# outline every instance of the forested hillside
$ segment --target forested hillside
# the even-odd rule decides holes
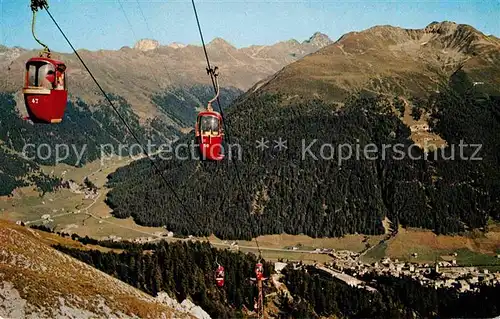
[[[254,300],[257,296],[257,290],[249,279],[255,276],[254,268],[257,261],[255,256],[218,250],[205,243],[195,242],[170,244],[163,242],[158,244],[140,245],[133,244],[115,245],[115,247],[128,249],[123,253],[118,254],[112,252],[106,253],[96,250],[87,251],[59,246],[55,247],[60,250],[154,296],[160,291],[164,291],[181,301],[189,297],[206,311],[214,318],[237,318],[242,316],[241,312],[242,308],[253,309]],[[218,288],[215,284],[215,271],[217,267],[217,262],[224,266],[226,271],[224,288]],[[265,263],[265,271],[268,275],[272,269],[270,263]]]
[[[0,196],[10,195],[14,189],[25,186],[34,185],[35,187],[42,195],[55,189],[61,186],[61,179],[49,176],[40,171],[39,166],[34,162],[26,160],[18,155],[8,150],[4,146],[0,145]]]
[[[65,163],[72,166],[82,166],[110,153],[123,156],[136,155],[141,152],[136,142],[107,102],[103,100],[97,104],[89,105],[80,99],[70,100],[62,123],[55,125],[34,124],[23,119],[17,110],[13,94],[0,92],[0,142],[2,146],[0,150],[0,173],[3,183],[0,195],[8,195],[17,187],[30,185],[34,182],[42,193],[52,190],[57,183],[55,179],[50,178],[39,172],[38,165],[55,165],[59,163]],[[148,141],[153,147],[152,152],[156,151],[160,145],[166,144],[176,136],[182,135],[178,129],[190,125],[189,117],[195,118],[196,108],[205,104],[213,90],[210,86],[201,86],[179,89],[173,92],[167,91],[163,94],[152,97],[153,101],[171,117],[170,125],[158,116],[142,124],[125,98],[110,95],[115,106],[139,138],[143,147],[147,150]],[[241,93],[236,89],[222,89],[225,97],[222,102],[228,104]]]
[[[104,147],[105,152],[113,149],[117,154],[119,143],[134,143],[133,139],[124,131],[122,123],[118,121],[109,106],[93,105],[94,111],[82,101],[69,102],[63,123],[56,125],[48,125],[36,124],[23,120],[17,111],[12,94],[0,93],[0,142],[2,146],[0,150],[0,171],[2,183],[0,195],[10,195],[15,188],[24,186],[35,185],[42,195],[58,186],[61,179],[47,176],[40,171],[39,165],[52,165],[63,163],[74,166],[80,166],[101,157],[101,145],[110,144],[114,147]],[[112,97],[124,116],[143,138],[146,134],[146,130],[139,125],[137,118],[131,111],[129,106],[124,100],[117,97]],[[173,134],[174,130],[167,127],[162,127],[162,134]],[[124,155],[128,155],[128,151],[124,151]],[[139,152],[136,147],[135,153]]]
[[[205,108],[208,101],[212,99],[214,95],[213,87],[204,85],[194,85],[188,89],[184,88],[178,88],[155,94],[152,99],[155,104],[162,110],[177,124],[181,127],[193,127],[198,112],[200,107]],[[220,88],[220,101],[223,107],[227,107],[230,106],[231,102],[243,92],[235,88],[229,87],[231,88]]]
[[[0,128],[0,138],[6,146],[17,153],[22,154],[38,163],[46,165],[56,165],[56,146],[61,144],[60,162],[75,166],[80,165],[99,158],[101,149],[100,145],[111,144],[116,145],[120,143],[134,143],[133,139],[127,133],[122,124],[114,114],[111,108],[104,103],[90,106],[80,100],[68,103],[67,111],[62,123],[57,125],[51,125],[33,124],[22,119],[17,112],[13,96],[9,94],[0,94],[0,120],[2,124]],[[136,116],[131,112],[130,107],[122,98],[112,96],[117,107],[133,128],[138,131],[139,136],[144,136],[145,130],[140,127]],[[70,149],[67,159],[61,159],[66,156],[62,149],[66,146]],[[83,154],[79,162],[78,154]]]
[[[147,161],[143,160],[121,169],[110,176],[109,186],[113,187],[106,200],[118,218],[133,216],[136,222],[145,225],[164,225],[173,232],[197,235],[213,233],[222,238],[250,238],[256,235],[282,233],[297,234],[302,233],[312,236],[340,236],[351,233],[378,234],[383,233],[382,220],[386,216],[395,224],[427,228],[439,233],[452,233],[485,226],[489,217],[500,220],[500,173],[498,169],[500,125],[498,97],[482,94],[478,96],[466,74],[458,72],[449,83],[427,101],[419,103],[418,107],[432,114],[431,128],[448,142],[447,147],[424,155],[421,149],[415,146],[410,138],[410,131],[393,109],[393,97],[354,96],[340,109],[317,100],[283,107],[278,95],[254,95],[238,100],[229,112],[232,144],[239,143],[243,151],[242,160],[226,160],[221,163],[203,163],[194,159],[160,161],[166,177],[172,184],[188,211],[184,210]],[[337,148],[331,157],[329,148],[322,148],[327,158],[320,157],[322,143],[360,145],[361,150],[369,143],[374,143],[379,151],[377,160],[353,156],[339,164]],[[287,149],[278,150],[272,142],[281,138],[287,140]],[[269,140],[269,148],[262,151],[254,146],[262,138]],[[469,146],[464,148],[460,157],[460,140],[465,144],[482,144],[481,148]],[[398,148],[387,148],[383,159],[382,146],[401,144]],[[303,149],[316,139],[310,150],[317,160]]]
[[[256,289],[249,280],[253,275],[253,267],[256,261],[255,256],[218,250],[200,242],[147,244],[141,245],[128,243],[92,242],[110,247],[125,249],[124,253],[104,252],[93,250],[82,250],[60,246],[56,248],[154,296],[160,291],[166,291],[169,295],[177,297],[179,301],[190,298],[214,318],[230,318],[247,317],[243,309],[253,309],[253,302],[256,295]],[[267,308],[274,313],[276,318],[316,318],[332,316],[343,318],[424,318],[457,317],[481,318],[499,315],[500,311],[496,297],[500,291],[500,286],[485,286],[477,284],[478,292],[459,293],[452,289],[424,287],[412,279],[369,275],[363,279],[378,291],[374,292],[349,286],[312,266],[307,266],[296,269],[291,264],[282,271],[283,276],[280,281],[286,285],[293,299],[278,294],[273,297],[272,293],[277,291],[268,283],[265,289]],[[214,274],[218,262],[226,267],[225,287],[219,288],[215,285]],[[270,263],[265,263],[265,273],[268,277],[274,272]]]
[[[34,157],[36,162],[46,165],[54,165],[56,160],[55,151],[57,145],[67,145],[70,149],[69,157],[59,162],[71,165],[82,165],[101,157],[101,147],[108,151],[112,149],[118,152],[118,145],[122,144],[128,148],[137,143],[132,137],[111,107],[108,102],[103,99],[99,104],[89,105],[80,99],[68,102],[67,110],[62,123],[55,125],[32,124],[22,119],[16,109],[14,97],[10,94],[0,92],[0,139],[5,145],[18,153],[22,153],[25,146],[30,144],[34,145],[25,148],[28,157]],[[138,136],[145,148],[148,140],[158,144],[165,143],[175,135],[179,135],[178,126],[172,126],[157,118],[145,123],[140,123],[138,116],[133,112],[129,103],[122,97],[109,95],[120,113]],[[185,110],[190,114],[195,112],[195,107],[206,104],[207,98],[210,94],[211,87],[198,86],[191,89],[185,89],[152,97],[156,104],[167,111],[172,109]],[[239,95],[240,91],[233,89],[223,90],[225,97],[224,103],[229,103]],[[179,111],[171,117],[182,125],[186,125],[186,117]],[[41,150],[39,156],[34,156],[37,148]],[[124,149],[124,155],[128,155],[128,149]],[[84,154],[80,160],[76,157],[80,154]],[[114,146],[106,148],[107,143]],[[51,154],[46,150],[51,148]],[[50,147],[42,146],[46,144]]]

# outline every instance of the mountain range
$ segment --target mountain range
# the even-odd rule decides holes
[[[160,181],[150,183],[159,177],[153,173],[147,161],[143,160],[121,169],[111,176],[108,202],[117,217],[134,217],[137,222],[146,225],[164,226],[187,233],[212,231],[226,238],[250,237],[256,234],[250,225],[261,224],[259,233],[306,233],[310,235],[337,236],[353,232],[379,233],[383,231],[381,221],[387,216],[395,222],[449,232],[471,227],[484,227],[488,214],[477,215],[477,211],[489,211],[495,217],[498,210],[489,207],[498,200],[494,192],[497,174],[494,170],[496,119],[500,114],[496,106],[500,86],[500,39],[485,35],[471,26],[445,21],[432,23],[421,29],[405,29],[389,26],[378,26],[359,32],[348,33],[332,44],[326,36],[318,33],[305,42],[287,41],[272,46],[237,49],[220,38],[207,44],[213,63],[223,70],[248,70],[222,76],[220,81],[245,90],[267,72],[278,71],[237,98],[240,89],[225,88],[231,138],[240,143],[246,152],[240,171],[193,161],[162,161],[162,167],[171,174],[170,179],[188,201],[207,229],[192,224]],[[129,48],[116,51],[81,52],[106,87],[118,94],[115,99],[141,137],[154,135],[158,138],[178,134],[180,128],[192,125],[197,105],[211,96],[211,87],[204,80],[202,51],[201,47],[180,45],[162,46],[151,40],[144,40]],[[440,160],[429,166],[415,167],[416,162],[379,162],[374,170],[373,162],[353,162],[350,170],[320,161],[317,166],[300,159],[300,151],[292,140],[299,141],[305,137],[316,138],[328,143],[352,142],[357,138],[365,144],[387,142],[421,146],[419,138],[440,141],[439,147],[465,139],[482,144],[489,157],[481,166],[472,166],[478,177],[467,182],[476,193],[468,195],[468,201],[479,196],[484,206],[476,206],[464,215],[458,208],[448,213],[444,202],[462,191],[455,188],[457,178],[449,175],[453,170],[465,171],[466,163],[454,166]],[[69,74],[75,79],[74,94],[80,94],[71,105],[66,120],[57,127],[33,128],[16,120],[13,98],[5,97],[3,119],[10,127],[1,127],[0,138],[17,151],[25,142],[118,143],[131,140],[103,102],[92,103],[90,80],[81,69],[73,69]],[[148,76],[149,62],[160,60],[173,69],[183,67],[174,79],[181,90],[157,91],[154,78]],[[259,138],[289,139],[287,154],[258,154],[253,143]],[[12,49],[4,51],[4,61],[12,61],[21,75],[23,61],[34,52]],[[143,124],[153,113],[145,110],[137,100],[146,101],[148,97],[160,115]],[[153,72],[168,88],[172,81],[160,67]],[[210,195],[203,195],[206,181],[217,186]],[[85,160],[90,161],[99,157],[98,149],[92,149]],[[408,208],[411,193],[418,193],[421,198]],[[15,77],[7,77],[6,87],[14,88]],[[441,217],[414,219],[421,214],[431,216],[438,211]],[[310,195],[300,194],[300,185],[309,189]],[[478,180],[491,186],[484,189],[475,184]],[[370,193],[369,201],[361,201],[362,193]],[[237,203],[233,208],[225,207],[224,202]],[[452,189],[438,187],[435,183],[444,183]],[[191,135],[182,137],[181,142],[192,140]],[[238,189],[227,190],[231,184],[240,185]],[[73,55],[64,57],[73,66]],[[254,220],[261,213],[265,222]],[[348,216],[354,216],[355,223],[348,223]],[[480,126],[489,122],[488,132]],[[353,186],[352,174],[359,177]],[[269,71],[262,70],[265,61]],[[189,81],[190,89],[182,88]],[[436,187],[434,194],[428,187]],[[394,173],[387,175],[389,167]]]
[[[500,57],[500,39],[492,35],[485,35],[471,26],[445,21],[440,23],[434,22],[421,29],[406,29],[389,26],[376,26],[360,32],[351,32],[344,35],[336,42],[285,67],[271,77],[258,83],[254,89],[260,87],[263,91],[285,93],[332,101],[341,102],[353,91],[362,91],[378,94],[382,93],[405,96],[414,95],[425,97],[436,91],[440,85],[459,69],[464,70],[474,82],[481,83],[481,90],[487,92],[498,92],[500,85],[499,61]]]
[[[108,50],[90,51],[80,49],[79,53],[102,86],[105,91],[122,97],[130,103],[135,113],[143,120],[164,116],[165,112],[152,101],[152,95],[168,92],[180,88],[188,89],[197,85],[211,87],[210,79],[206,72],[206,63],[204,54],[201,46],[177,44],[161,45],[156,40],[144,39],[137,42],[133,48],[124,47],[116,51]],[[300,43],[295,40],[282,41],[272,45],[256,45],[238,49],[223,39],[217,37],[207,44],[207,51],[212,64],[219,67],[220,76],[219,81],[222,88],[235,88],[238,92],[248,89],[256,82],[276,72],[286,65],[331,43],[330,39],[324,34],[317,32],[310,39]],[[0,47],[0,84],[0,92],[19,92],[23,84],[24,63],[31,57],[37,55],[37,51],[14,48]],[[87,72],[74,54],[66,54],[54,53],[54,56],[64,61],[67,65],[68,87],[71,98],[79,98],[90,104],[104,99]],[[204,106],[207,101],[186,94],[185,98],[197,106]],[[19,109],[24,112],[24,106],[20,105]]]
[[[174,44],[162,46],[156,40],[145,39],[137,42],[133,48],[124,47],[119,50],[104,50],[96,51],[80,50],[79,53],[126,121],[142,141],[149,140],[156,144],[163,143],[192,129],[198,111],[214,95],[209,76],[206,72],[205,59],[202,46]],[[62,162],[73,166],[83,165],[100,157],[99,145],[113,144],[117,153],[118,144],[130,145],[136,143],[96,86],[87,72],[74,54],[53,53],[54,57],[62,60],[67,64],[69,99],[68,107],[63,122],[59,125],[34,125],[22,119],[27,114],[21,92],[23,84],[25,64],[28,59],[37,55],[38,51],[0,46],[0,159],[1,167],[0,174],[5,181],[0,190],[1,195],[10,194],[15,187],[33,183],[26,182],[24,176],[30,174],[33,169],[38,170],[37,164],[56,165],[55,152],[49,153],[46,160],[34,156],[35,163],[27,165],[25,159],[16,158],[27,144],[39,145],[48,144],[53,151],[57,144],[72,145],[80,149],[85,145],[86,151],[81,162],[72,154]],[[229,106],[230,102],[255,82],[274,73],[284,66],[330,43],[330,39],[325,34],[315,33],[310,39],[300,43],[295,40],[284,41],[268,46],[257,45],[238,49],[218,37],[206,45],[213,66],[219,66],[221,91],[220,99],[223,106]],[[49,189],[58,183],[45,177],[36,177],[37,188]]]
[[[414,30],[387,26],[379,26],[345,35],[334,43],[319,33],[304,43],[289,41],[266,47],[235,48],[219,38],[209,44],[209,53],[220,69],[226,95],[228,136],[243,149],[242,159],[228,159],[218,164],[196,160],[157,160],[163,176],[156,173],[145,158],[119,169],[108,177],[106,202],[118,219],[131,217],[141,225],[164,226],[178,235],[215,236],[224,239],[250,239],[263,234],[304,234],[314,237],[340,237],[348,234],[389,235],[396,233],[401,226],[430,229],[437,234],[470,234],[487,237],[488,224],[500,222],[500,43],[498,37],[485,35],[470,26],[445,21]],[[48,245],[63,239],[0,222],[0,269],[0,295],[8,307],[0,308],[0,315],[12,316],[32,312],[40,317],[45,310],[49,317],[80,314],[108,316],[161,315],[188,316],[74,259],[53,250]],[[193,134],[179,134],[179,129],[187,126],[195,114],[193,105],[201,106],[212,93],[204,69],[202,48],[177,44],[162,46],[153,40],[142,40],[133,47],[117,51],[81,52],[120,108],[143,138],[154,132],[160,138],[174,133],[182,136],[178,143],[193,141]],[[35,127],[20,120],[12,94],[0,94],[1,173],[7,172],[13,186],[36,167],[28,161],[16,166],[15,153],[26,142],[116,143],[131,140],[97,95],[87,75],[77,67],[70,70],[72,98],[65,122],[57,127]],[[406,286],[395,278],[397,289],[384,289],[384,281],[373,280],[380,292],[365,299],[363,289],[346,294],[337,281],[329,286],[312,272],[285,282],[297,295],[318,300],[315,311],[327,304],[322,288],[341,307],[329,309],[333,313],[361,316],[392,307],[400,297],[405,302],[380,317],[405,317],[400,309],[409,308],[408,318],[418,315],[407,303],[436,315],[441,309],[428,306],[436,303],[435,288],[419,292],[417,281]],[[109,263],[108,272],[128,279],[129,269],[116,265],[143,265],[138,260],[154,260],[158,265],[174,268],[177,272],[156,272],[151,287],[164,278],[174,277],[182,282],[165,281],[175,289],[202,287],[210,272],[193,269],[194,262],[177,262],[194,260],[209,270],[212,259],[203,257],[202,251],[229,253],[193,243],[197,250],[188,250],[188,245],[178,245],[169,256],[166,249],[158,249],[160,257],[134,249],[134,260],[122,254],[98,253],[95,261],[83,252],[72,252],[98,267]],[[2,85],[5,92],[18,91],[24,60],[34,52],[3,48],[3,67],[12,67]],[[388,153],[386,157],[337,160],[342,150],[324,145],[375,145]],[[255,261],[234,259],[228,270],[227,286],[248,281],[243,274],[250,273]],[[455,147],[464,141],[470,145],[481,145],[481,161],[454,159]],[[442,140],[438,148],[427,149],[416,143],[415,130]],[[253,301],[235,289],[229,289],[226,297],[233,298],[239,307]],[[396,159],[399,154],[385,145],[402,145],[404,158]],[[212,303],[204,291],[196,296],[206,304]],[[304,156],[303,145],[313,142],[310,155]],[[38,293],[49,284],[55,295]],[[256,141],[269,141],[269,147],[256,148]],[[63,57],[71,65],[78,65],[71,54]],[[87,157],[88,161],[100,156],[94,148]],[[476,155],[476,147],[464,151],[469,158]],[[43,175],[41,185],[56,183]],[[363,307],[349,309],[359,298]],[[282,139],[286,139],[286,147],[274,147]],[[159,63],[169,68],[155,68]],[[383,240],[377,248],[385,249]]]
[[[117,217],[126,218],[131,216],[141,225],[164,226],[176,232],[197,235],[214,234],[221,238],[246,239],[265,234],[306,234],[313,237],[335,237],[354,233],[381,234],[388,230],[381,222],[387,217],[395,230],[399,225],[431,229],[437,233],[455,233],[471,229],[485,229],[489,219],[500,220],[500,179],[498,167],[500,124],[500,40],[493,36],[487,36],[470,26],[445,21],[414,30],[383,26],[346,34],[337,41],[285,67],[270,78],[257,84],[234,102],[227,113],[232,143],[238,143],[242,158],[228,160],[219,165],[191,160],[161,160],[164,176],[175,186],[176,194],[171,194],[144,159],[120,169],[110,176],[107,202]],[[337,149],[341,144],[362,150],[369,145],[376,145],[379,151],[373,160],[351,156],[339,162],[340,155],[345,156],[346,150]],[[457,147],[465,141],[470,145],[481,145],[481,161],[457,159]],[[416,138],[441,140],[432,147],[422,147]],[[394,150],[379,149],[388,145],[403,147],[403,158]],[[189,143],[193,136],[185,136],[179,143]],[[471,158],[475,151],[469,147],[465,154]],[[279,140],[287,140],[286,147],[278,147]],[[255,147],[267,140],[267,146]]]

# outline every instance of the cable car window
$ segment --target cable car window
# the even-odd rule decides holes
[[[217,117],[213,116],[203,116],[200,120],[200,130],[202,134],[217,133],[219,132],[219,121]]]
[[[53,89],[55,84],[55,69],[53,65],[49,63],[41,61],[35,61],[37,62],[32,62],[27,65],[28,79],[28,86],[35,87],[41,87],[49,89]]]
[[[62,64],[60,66],[59,64],[56,70],[56,79],[55,89],[58,90],[64,90],[66,89],[66,85],[65,74],[66,66]]]
[[[39,86],[40,86],[47,89],[52,89],[54,88],[55,78],[55,69],[53,65],[48,63],[43,64],[45,65],[40,66],[38,73],[38,80]]]
[[[36,87],[38,86],[37,75],[37,68],[35,65],[31,64],[29,64],[27,69],[28,73],[28,86],[32,87]]]

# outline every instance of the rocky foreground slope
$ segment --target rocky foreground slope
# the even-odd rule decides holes
[[[196,318],[183,309],[193,308],[180,306],[174,302],[164,303],[86,264],[53,249],[48,245],[64,240],[55,236],[19,226],[0,220],[0,318],[152,318]],[[203,313],[200,309],[194,309],[196,314]],[[167,299],[162,296],[163,301]]]

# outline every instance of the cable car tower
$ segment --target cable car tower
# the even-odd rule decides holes
[[[263,281],[268,280],[264,276],[263,264],[262,264],[260,260],[256,265],[255,268],[255,273],[256,277],[254,278],[250,278],[250,280],[254,281],[256,284],[258,291],[258,297],[255,303],[254,307],[258,315],[258,319],[264,319],[264,300],[263,285]]]

